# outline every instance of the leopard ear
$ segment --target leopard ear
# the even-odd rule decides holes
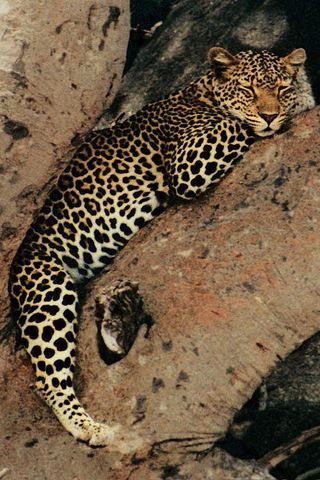
[[[209,50],[208,55],[208,60],[212,67],[218,79],[219,78],[224,78],[224,79],[228,78],[228,73],[231,68],[238,63],[238,60],[229,52],[225,49],[220,47],[214,47]]]
[[[299,48],[294,50],[286,56],[282,58],[284,62],[288,72],[292,75],[295,75],[299,68],[301,66],[305,63],[307,56],[306,58],[306,53],[304,49],[303,48]]]

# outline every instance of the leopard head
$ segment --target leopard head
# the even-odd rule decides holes
[[[235,55],[220,47],[214,47],[209,50],[208,58],[213,70],[212,88],[214,97],[217,104],[230,115],[243,121],[250,126],[257,136],[264,137],[272,135],[279,130],[286,120],[293,114],[297,101],[297,76],[306,59],[305,49],[300,48],[296,49],[286,56],[281,58],[268,51],[254,52],[250,51],[242,51]]]

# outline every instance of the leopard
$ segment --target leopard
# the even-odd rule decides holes
[[[158,215],[172,202],[180,199],[190,201],[221,180],[244,155],[255,141],[281,132],[293,116],[313,106],[314,102],[304,67],[306,51],[298,47],[285,56],[278,56],[270,51],[244,50],[234,54],[221,47],[215,46],[208,51],[209,72],[162,99],[149,104],[128,118],[120,120],[111,126],[88,134],[56,181],[30,227],[15,256],[10,271],[9,287],[12,310],[22,345],[26,350],[34,370],[36,391],[51,409],[66,430],[76,439],[92,446],[110,446],[118,441],[125,443],[127,439],[119,424],[111,425],[94,420],[82,405],[75,391],[74,380],[79,310],[79,287],[95,277],[112,263],[115,256],[144,225]],[[111,331],[104,331],[104,340],[111,350],[119,347]],[[114,298],[122,294],[115,290]]]

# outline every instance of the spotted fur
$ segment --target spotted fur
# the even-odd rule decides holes
[[[239,161],[257,136],[266,136],[278,131],[296,110],[312,106],[312,97],[308,94],[303,101],[299,96],[301,86],[309,91],[301,77],[305,54],[303,49],[296,50],[283,59],[268,52],[241,52],[234,56],[222,48],[213,48],[208,52],[212,69],[208,74],[179,91],[162,100],[147,106],[127,120],[108,129],[91,133],[76,152],[71,162],[61,175],[27,234],[17,253],[11,269],[10,286],[13,312],[16,317],[23,344],[30,356],[35,372],[37,389],[63,425],[74,437],[94,445],[105,445],[112,442],[118,429],[95,422],[79,403],[73,388],[76,341],[78,329],[78,285],[92,278],[114,259],[116,254],[143,225],[161,212],[172,197],[191,199],[222,179],[235,162]]]

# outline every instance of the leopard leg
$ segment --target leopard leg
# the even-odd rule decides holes
[[[42,255],[30,261],[26,260],[24,265],[21,260],[14,265],[11,281],[11,293],[15,310],[19,313],[18,320],[18,325],[21,331],[21,339],[30,357],[36,376],[35,389],[52,409],[61,423],[76,439],[84,441],[94,446],[107,445],[111,443],[119,427],[111,427],[94,421],[81,405],[74,390],[73,378],[75,366],[76,338],[78,327],[78,301],[76,287],[73,281],[63,267],[46,255]]]

